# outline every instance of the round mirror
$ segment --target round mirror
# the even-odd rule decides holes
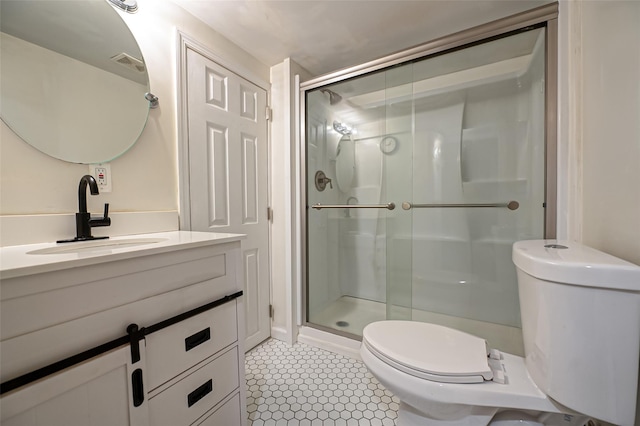
[[[0,5],[0,57],[0,117],[22,139],[37,149],[53,157],[75,163],[98,163],[110,161],[127,151],[137,140],[146,123],[150,106],[144,95],[149,91],[148,75],[141,52],[131,32],[116,10],[105,1],[1,0]]]

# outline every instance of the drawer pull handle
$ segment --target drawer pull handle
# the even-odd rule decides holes
[[[188,351],[194,348],[207,341],[211,338],[210,332],[210,328],[208,326],[207,328],[190,336],[185,339],[185,351]]]
[[[134,408],[140,406],[144,401],[144,392],[143,383],[142,370],[138,368],[138,369],[134,370],[131,377],[132,383],[132,396]]]
[[[202,385],[188,395],[187,399],[188,401],[188,407],[190,407],[196,403],[208,394],[213,391],[213,386],[212,379],[209,379],[206,383]]]

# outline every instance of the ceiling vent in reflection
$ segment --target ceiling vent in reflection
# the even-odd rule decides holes
[[[127,54],[123,52],[110,58],[119,64],[137,72],[141,73],[145,72],[145,65],[142,61]]]
[[[120,9],[129,13],[133,13],[137,12],[138,8],[136,0],[108,0],[112,5]]]

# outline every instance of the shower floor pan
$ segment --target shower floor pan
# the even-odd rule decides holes
[[[412,320],[433,323],[457,329],[483,338],[488,341],[489,346],[515,355],[523,356],[523,345],[521,329],[519,328],[436,313],[413,309],[412,314]],[[311,323],[361,336],[364,328],[369,323],[386,319],[386,305],[382,303],[348,296],[343,296],[331,304],[321,312],[313,316]]]

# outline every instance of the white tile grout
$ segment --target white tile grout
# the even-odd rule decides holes
[[[246,354],[247,409],[250,426],[278,426],[282,425],[309,426],[395,426],[399,400],[381,385],[367,370],[362,362],[297,342],[292,346],[274,339],[270,339]]]

